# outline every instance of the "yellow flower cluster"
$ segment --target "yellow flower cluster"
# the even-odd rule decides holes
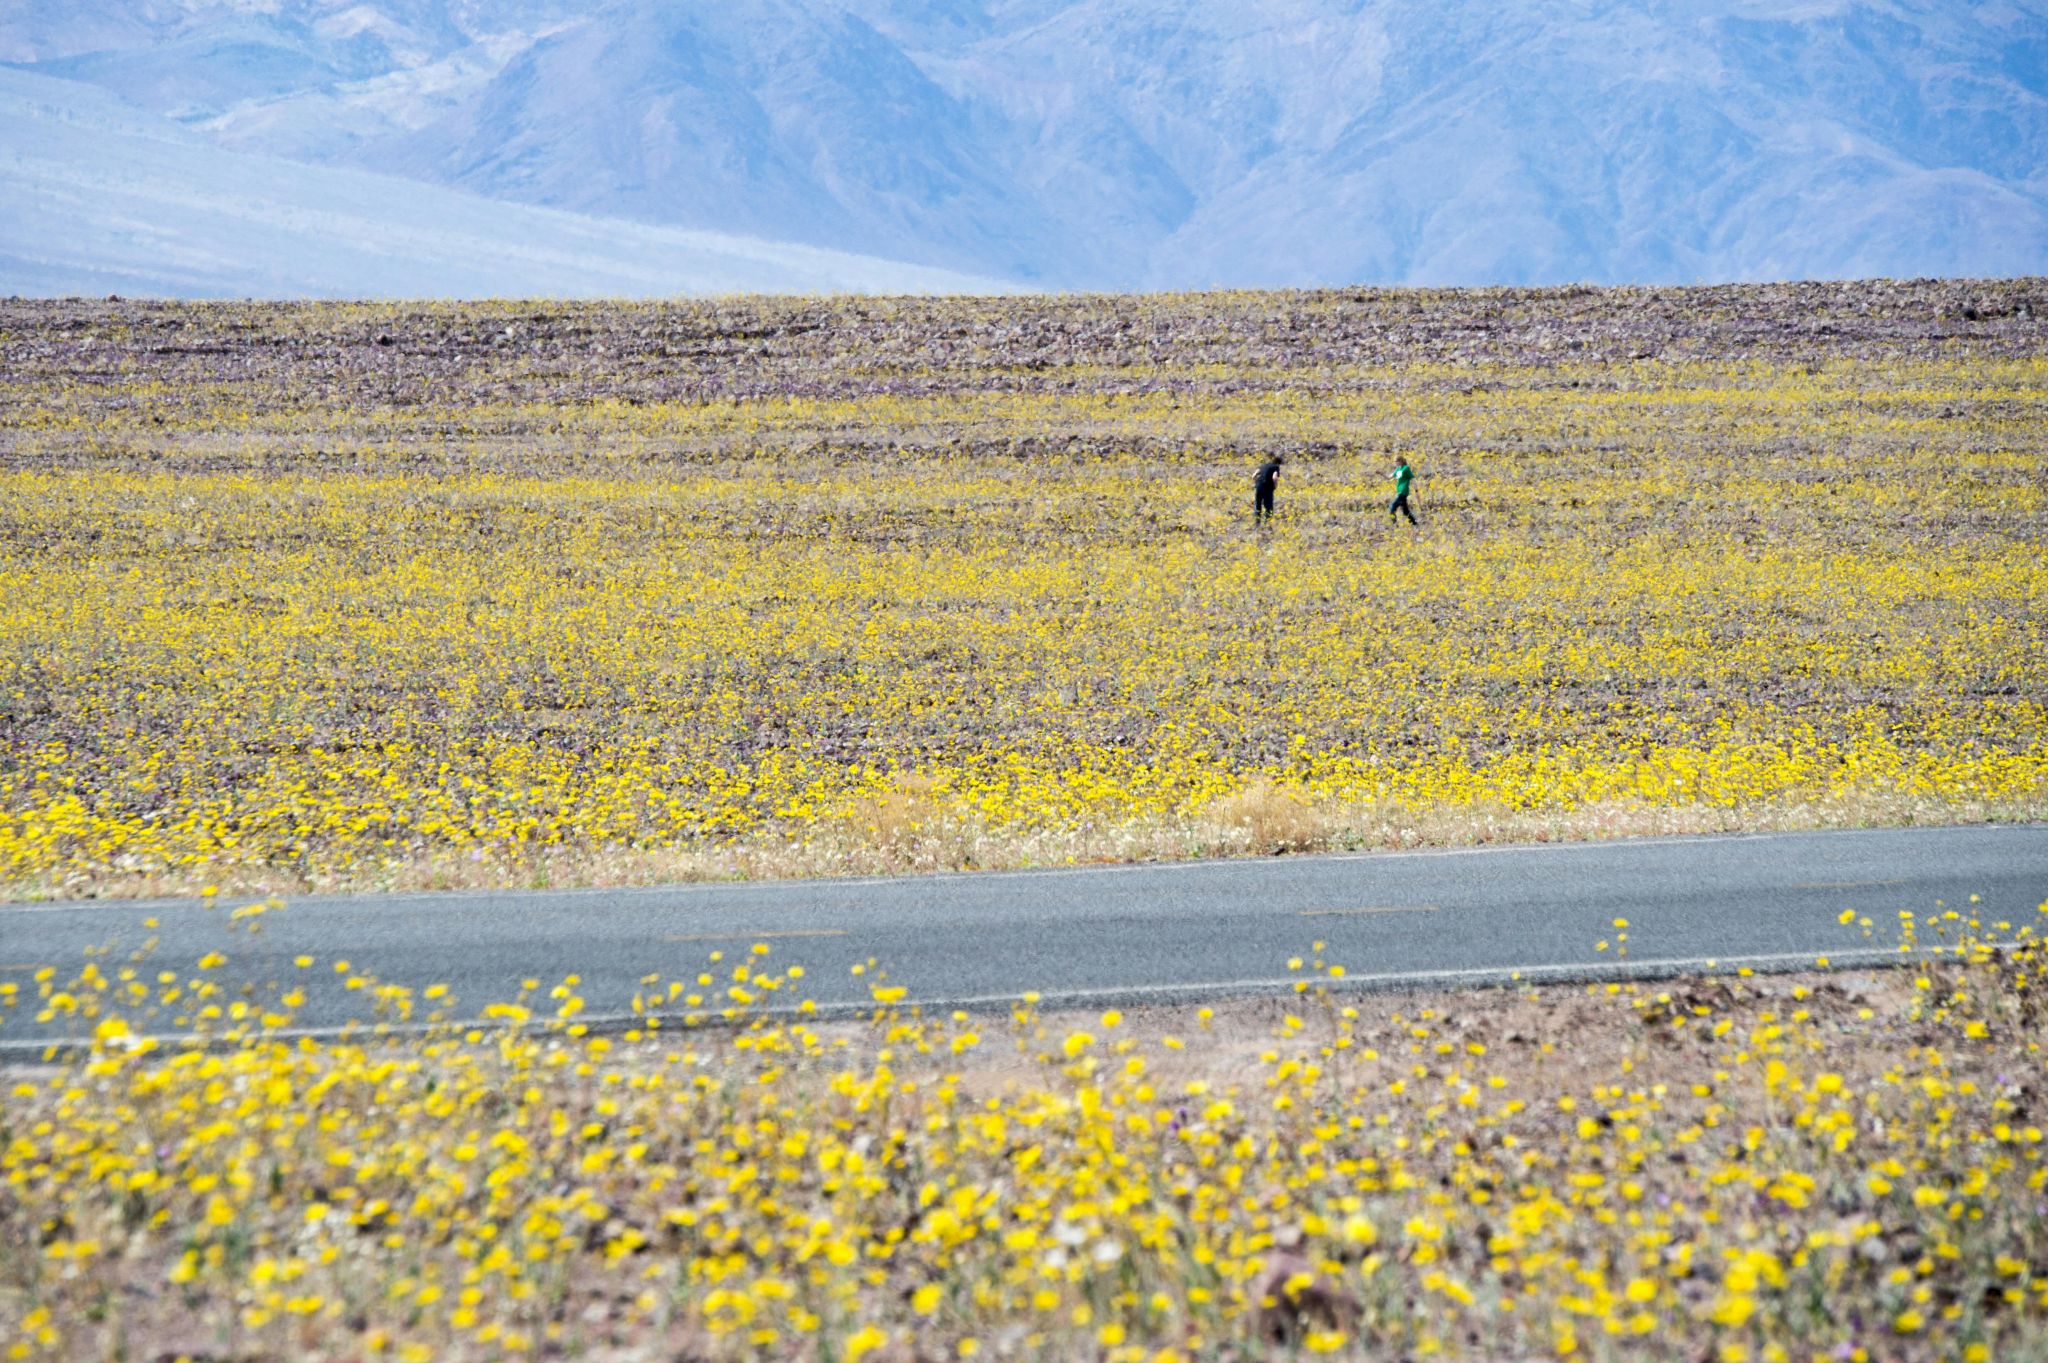
[[[241,1358],[520,1359],[657,1348],[705,1358],[1241,1359],[1273,1346],[1351,1357],[1977,1360],[2039,1356],[2048,1345],[2048,1159],[2031,1096],[2041,1085],[2039,939],[1947,915],[1915,928],[1961,938],[1897,998],[1869,1000],[1838,985],[1721,978],[1389,1004],[1345,993],[1320,950],[1297,962],[1297,993],[1232,1026],[1209,1010],[1163,1017],[920,1016],[883,980],[863,1023],[826,1023],[801,998],[802,970],[773,966],[767,945],[679,980],[648,977],[624,1036],[590,1034],[573,977],[489,1009],[487,1022],[440,1022],[445,990],[416,997],[333,964],[383,1020],[328,1042],[289,1033],[296,986],[268,1004],[212,983],[218,955],[182,972],[138,956],[0,988],[0,1006],[73,1019],[81,1045],[43,1072],[16,1074],[0,1111],[0,1347],[9,1361],[102,1356],[128,1340]],[[201,1036],[165,1045],[142,1035],[169,1018]]]
[[[933,843],[956,865],[1227,846],[1248,790],[1303,815],[1313,842],[1456,835],[1454,822],[1667,809],[1755,821],[2039,815],[2048,786],[2048,485],[2041,456],[2048,361],[1883,354],[1830,361],[1357,364],[1210,340],[1114,365],[1081,358],[1050,375],[996,362],[1004,325],[1083,304],[958,305],[987,345],[948,370],[900,364],[850,316],[823,316],[816,372],[773,371],[758,392],[661,398],[628,336],[614,356],[626,398],[571,385],[512,342],[418,381],[330,366],[359,308],[260,313],[257,338],[284,347],[326,327],[310,358],[170,384],[137,330],[107,331],[119,365],[10,384],[0,411],[0,882],[17,894],[217,883],[283,889],[531,871],[558,879],[652,876],[707,848],[751,851],[759,868],[832,869],[865,850]],[[1249,526],[1249,470],[1268,452],[1292,451],[1271,532]],[[1386,471],[1397,450],[1414,458],[1421,530],[1388,524]],[[177,312],[186,344],[254,345],[233,309]],[[428,312],[433,326],[496,337],[516,330],[484,310]],[[1187,327],[1250,305],[1235,298],[1158,303]]]

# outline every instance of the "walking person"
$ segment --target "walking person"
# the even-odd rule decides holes
[[[1411,525],[1419,524],[1409,504],[1409,498],[1414,472],[1406,456],[1402,455],[1398,459],[1392,475],[1395,483],[1395,494],[1388,510],[1390,521],[1396,513],[1407,516]]]
[[[1273,514],[1276,483],[1284,462],[1284,456],[1276,455],[1257,470],[1254,481],[1254,523],[1258,524],[1269,520]]]

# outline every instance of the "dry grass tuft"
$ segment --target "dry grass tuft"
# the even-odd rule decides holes
[[[1344,825],[1336,811],[1318,809],[1299,792],[1287,789],[1262,776],[1246,784],[1241,790],[1208,806],[1204,825],[1213,829],[1219,850],[1261,853],[1300,852],[1325,847]]]

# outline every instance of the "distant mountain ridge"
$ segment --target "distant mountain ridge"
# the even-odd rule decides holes
[[[57,0],[23,0],[0,19],[0,56],[48,75],[94,84],[181,121],[225,147],[420,179],[499,199],[670,226],[784,239],[1054,287],[1188,287],[1274,284],[1635,282],[2048,272],[2048,0],[1402,0],[728,0],[718,5],[622,0],[146,0],[118,20]]]
[[[596,297],[755,292],[987,292],[1006,287],[999,281],[812,247],[611,220],[503,202],[360,170],[315,166],[228,150],[86,85],[0,68],[0,127],[8,130],[0,158],[0,293],[54,296],[112,292],[169,297]]]

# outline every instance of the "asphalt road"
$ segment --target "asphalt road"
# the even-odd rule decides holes
[[[552,985],[574,971],[592,1019],[624,1015],[641,976],[694,974],[714,950],[731,960],[758,941],[771,945],[773,965],[803,964],[808,994],[824,1007],[864,1003],[872,979],[849,971],[874,957],[913,1001],[974,1007],[1040,990],[1048,1006],[1206,997],[1288,987],[1287,961],[1320,940],[1358,988],[1682,973],[1709,967],[1796,968],[1825,956],[1838,966],[1894,957],[1899,911],[1926,916],[1943,904],[1991,919],[2048,923],[2035,909],[2048,899],[2048,824],[1665,839],[829,881],[756,882],[633,889],[303,897],[261,917],[258,935],[229,929],[234,902],[130,901],[0,906],[0,978],[33,993],[33,970],[47,963],[73,975],[89,949],[104,949],[109,967],[155,936],[150,969],[190,970],[209,951],[228,956],[215,975],[232,983],[314,982],[300,1023],[323,1029],[366,1014],[365,995],[338,988],[333,961],[403,986],[449,985],[464,1015],[516,994],[524,977]],[[0,1024],[0,1054],[22,1055],[58,1034],[19,1007]],[[1875,920],[1874,940],[1837,921],[1846,908]],[[1614,919],[1629,920],[1624,958]]]

